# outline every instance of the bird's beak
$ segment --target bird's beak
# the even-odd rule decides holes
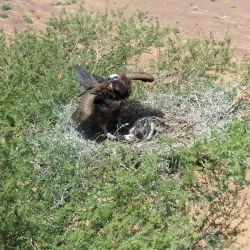
[[[108,79],[110,82],[114,82],[114,81],[118,80],[118,78],[117,74],[113,74],[109,76]]]

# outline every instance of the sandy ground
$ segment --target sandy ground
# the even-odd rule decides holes
[[[172,28],[179,27],[182,37],[200,37],[204,34],[208,35],[211,30],[217,38],[224,38],[227,32],[233,39],[233,45],[237,47],[234,52],[234,57],[238,59],[245,54],[250,55],[250,2],[249,0],[159,0],[121,0],[117,1],[113,0],[85,0],[83,5],[88,11],[104,10],[106,6],[115,9],[129,4],[128,12],[138,9],[143,10],[147,10],[150,16],[159,20],[161,24]],[[65,7],[68,13],[75,13],[79,7],[80,0],[75,4],[54,6],[52,4],[58,0],[1,0],[0,3],[9,3],[13,9],[5,12],[10,17],[5,19],[0,18],[0,27],[12,34],[14,26],[17,29],[21,29],[29,25],[24,20],[25,15],[32,18],[33,23],[32,26],[36,29],[42,29],[46,27],[46,21],[53,15],[57,15]],[[66,2],[71,2],[71,0],[60,0]],[[0,14],[5,11],[0,10]]]
[[[83,4],[84,8],[89,11],[104,10],[106,6],[115,9],[129,5],[127,15],[137,9],[143,10],[147,10],[150,16],[158,20],[162,26],[167,26],[171,28],[179,28],[181,36],[185,38],[192,37],[201,37],[208,34],[212,31],[217,39],[223,39],[227,33],[232,39],[234,48],[233,53],[235,61],[239,60],[245,55],[250,56],[250,0],[155,0],[85,0]],[[4,29],[9,35],[13,34],[14,28],[18,30],[22,29],[30,25],[37,30],[46,28],[46,22],[54,15],[58,15],[64,7],[68,13],[74,14],[79,8],[81,1],[77,0],[77,3],[67,5],[51,5],[58,0],[0,0],[0,7],[4,3],[11,5],[12,9],[7,11],[0,9],[0,13],[4,13],[8,14],[8,18],[0,18],[0,29]],[[250,217],[240,227],[245,230],[238,235],[234,244],[228,249],[233,249],[250,250]],[[250,205],[250,187],[247,187],[245,191],[247,195],[247,201]],[[24,16],[31,17],[33,24],[27,24],[24,20]],[[248,178],[250,185],[250,172]],[[72,0],[65,0],[66,3]]]

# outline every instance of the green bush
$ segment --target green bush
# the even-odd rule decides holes
[[[35,9],[33,8],[29,8],[29,12],[34,13],[35,11]]]
[[[176,34],[181,32],[180,31],[179,28],[173,28],[173,32]]]
[[[26,16],[24,16],[24,21],[27,23],[33,23],[32,19],[30,17]]]
[[[0,18],[8,18],[8,15],[4,13],[0,13]]]
[[[178,34],[174,36],[166,37],[166,45],[164,50],[164,48],[159,51],[158,64],[162,67],[158,67],[160,71],[165,70],[169,73],[168,74],[176,79],[177,86],[188,88],[193,85],[198,83],[205,79],[211,79],[215,80],[217,75],[232,71],[235,65],[231,61],[231,55],[229,51],[231,40],[230,38],[226,38],[222,41],[217,41],[211,33],[209,38],[199,39],[189,39],[185,42],[179,38]]]
[[[247,159],[249,155],[249,114],[241,115],[239,121],[233,120],[233,116],[219,128],[213,123],[206,123],[206,126],[215,125],[206,134],[192,135],[197,130],[191,128],[188,134],[188,143],[177,136],[172,138],[170,134],[157,135],[153,142],[133,144],[108,141],[101,144],[86,139],[78,133],[70,118],[75,105],[75,98],[81,91],[75,79],[73,67],[76,63],[81,63],[91,72],[101,74],[130,69],[138,69],[141,55],[155,45],[162,50],[159,60],[151,66],[153,71],[162,62],[172,75],[180,74],[180,79],[188,79],[212,68],[222,71],[230,64],[228,51],[229,41],[219,44],[213,39],[201,40],[189,40],[186,44],[182,44],[169,29],[160,29],[159,25],[150,20],[145,13],[137,12],[127,19],[123,16],[124,8],[112,13],[112,19],[107,14],[98,13],[91,15],[81,9],[77,15],[69,16],[65,13],[49,22],[47,29],[37,35],[31,28],[17,34],[11,40],[7,40],[2,30],[0,34],[0,90],[1,94],[0,121],[0,249],[190,249],[202,239],[206,241],[209,247],[218,247],[224,239],[222,229],[227,228],[230,223],[229,217],[236,216],[242,211],[236,205],[240,197],[239,193],[244,184],[244,173],[248,166]],[[169,93],[178,93],[178,99],[170,99],[183,113],[187,113],[183,101],[201,109],[203,104],[199,95],[175,90],[175,80],[167,87],[164,79],[159,79],[155,91],[143,84],[136,84],[130,104],[151,100],[151,106],[169,113],[175,114],[177,109],[170,110],[165,97]],[[195,81],[189,83],[198,91],[211,94],[206,82],[197,86]],[[197,122],[204,123],[203,117],[211,117],[211,113],[204,113]],[[198,63],[194,63],[201,54],[201,50],[205,53]],[[193,67],[192,74],[184,67],[184,61],[189,69]],[[152,94],[157,96],[159,103],[155,103]],[[166,42],[166,47],[161,47],[161,41]],[[223,115],[216,115],[217,122]],[[229,94],[228,103],[232,101]],[[220,112],[225,115],[224,109]]]
[[[11,10],[13,8],[8,4],[3,4],[2,6],[2,10]]]

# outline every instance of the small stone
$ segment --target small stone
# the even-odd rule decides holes
[[[192,10],[196,10],[200,9],[196,6],[195,5],[191,6]]]

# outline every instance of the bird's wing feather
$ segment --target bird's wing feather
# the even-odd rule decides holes
[[[82,86],[86,89],[92,88],[98,85],[98,81],[89,73],[81,66],[80,65],[76,65],[75,68],[75,72],[78,80]]]
[[[92,112],[93,103],[96,96],[97,95],[92,94],[88,92],[85,92],[82,96],[78,107],[76,110],[72,115],[72,119],[77,122],[82,122],[89,118]]]
[[[152,75],[145,72],[126,72],[124,73],[117,73],[120,75],[124,74],[127,77],[133,80],[140,80],[144,82],[153,82],[155,80],[153,76]]]
[[[91,75],[98,83],[102,83],[107,81],[108,79],[108,77],[99,75],[91,74]]]

